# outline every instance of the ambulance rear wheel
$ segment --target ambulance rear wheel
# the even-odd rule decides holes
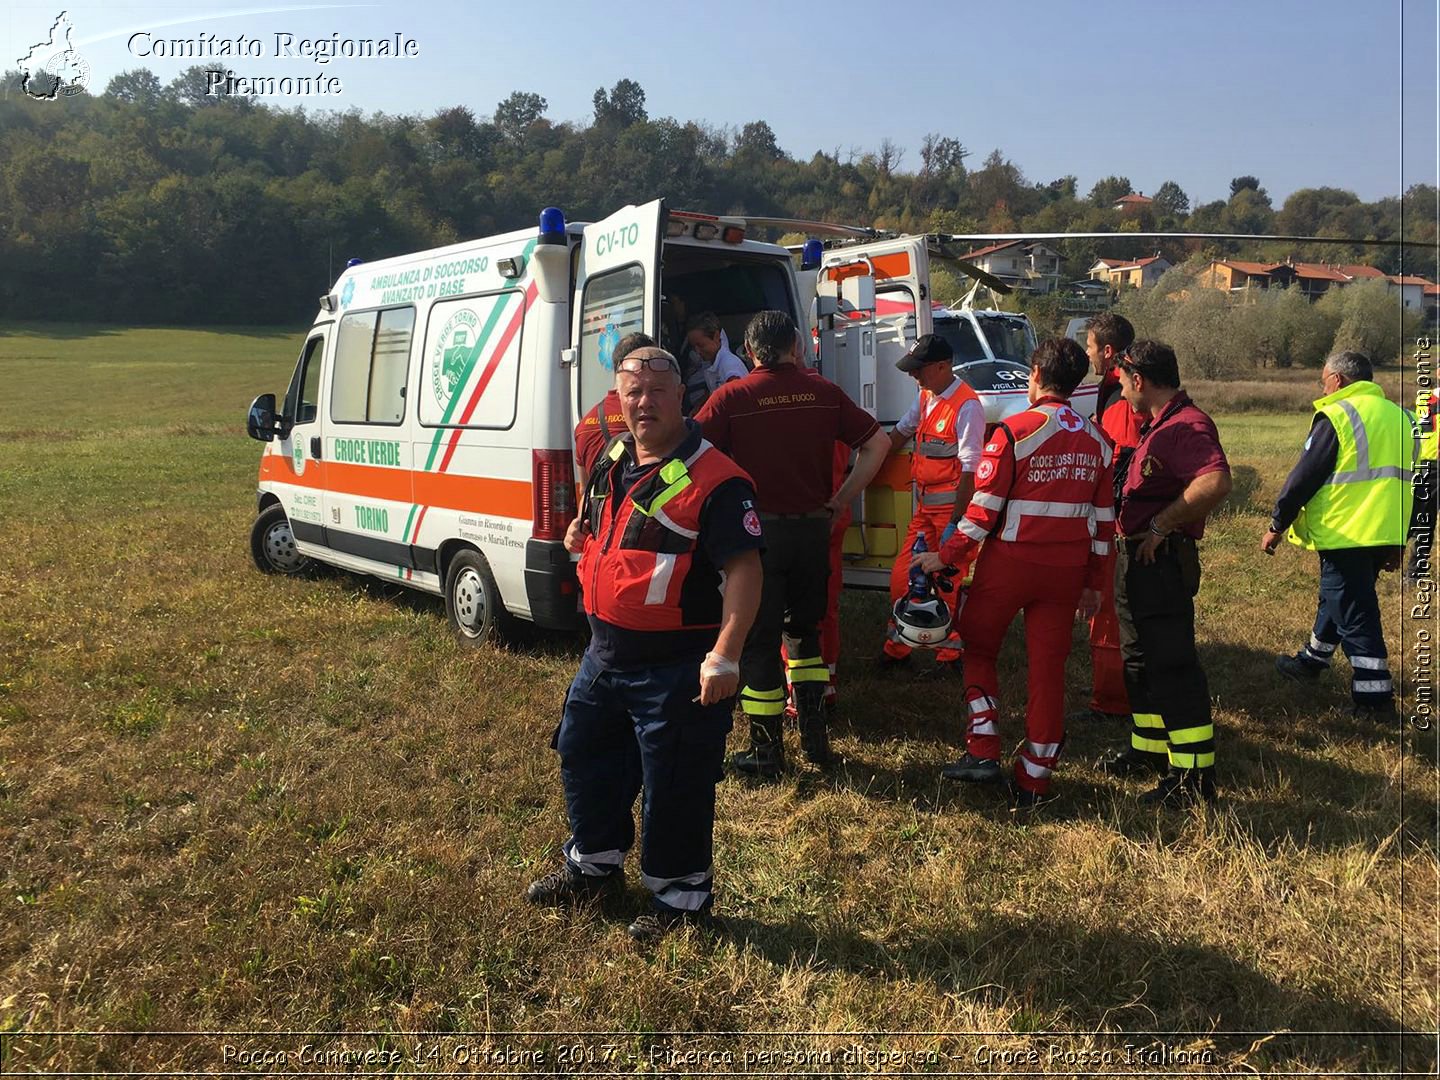
[[[478,645],[494,636],[505,621],[505,610],[492,574],[484,557],[478,552],[466,549],[456,554],[448,565],[445,582],[445,608],[452,630],[463,644]]]
[[[280,504],[272,504],[259,514],[252,528],[251,539],[252,558],[259,569],[267,573],[294,575],[303,573],[310,569],[312,561],[298,551],[288,517]]]

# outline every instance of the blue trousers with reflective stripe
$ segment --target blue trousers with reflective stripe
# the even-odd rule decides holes
[[[572,836],[565,848],[567,862],[585,873],[618,872],[634,838],[633,805],[643,789],[641,870],[659,908],[695,911],[710,905],[715,788],[722,775],[726,737],[732,725],[733,698],[711,706],[699,705],[699,662],[629,671],[607,671],[587,652],[568,692],[553,746],[560,753],[562,778]]]
[[[1351,662],[1353,671],[1352,697],[1356,704],[1381,705],[1393,699],[1393,688],[1387,662],[1388,654],[1383,636],[1376,584],[1382,564],[1395,553],[1393,548],[1373,547],[1318,551],[1320,562],[1319,598],[1313,636],[1324,645],[1341,645]]]

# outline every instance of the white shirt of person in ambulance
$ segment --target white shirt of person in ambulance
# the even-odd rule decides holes
[[[713,361],[705,364],[703,354],[692,342],[692,346],[701,359],[701,366],[708,392],[712,393],[721,385],[736,378],[742,378],[749,373],[749,369],[739,357],[731,350],[726,332],[722,329],[720,333],[720,344]]]
[[[956,434],[958,445],[957,455],[961,463],[962,472],[973,473],[982,458],[986,423],[983,403],[976,399],[970,399],[959,409],[956,422]],[[913,404],[897,423],[895,429],[907,438],[913,436],[926,418],[921,415],[923,395],[918,394]],[[963,382],[957,377],[936,398],[947,400],[957,392]]]

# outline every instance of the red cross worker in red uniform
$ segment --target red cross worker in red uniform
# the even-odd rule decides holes
[[[1134,341],[1134,326],[1122,316],[1107,311],[1088,322],[1086,350],[1093,372],[1101,377],[1096,399],[1096,411],[1092,419],[1110,441],[1116,458],[1112,474],[1123,477],[1123,466],[1139,442],[1141,425],[1146,421],[1121,395],[1120,357]],[[1114,591],[1114,554],[1112,550],[1101,593],[1101,603],[1090,624],[1090,643],[1092,655],[1092,695],[1089,707],[1066,716],[1067,723],[1088,720],[1130,720],[1131,711],[1125,683]]]
[[[907,353],[895,366],[913,377],[919,385],[918,399],[890,433],[892,449],[897,450],[913,436],[915,441],[910,465],[915,489],[915,507],[904,542],[891,569],[890,596],[892,606],[908,592],[911,557],[919,534],[925,533],[927,550],[935,552],[963,517],[974,489],[974,476],[984,441],[985,409],[972,389],[952,373],[953,352],[948,342],[937,334],[922,335]],[[902,640],[892,614],[880,662],[882,672],[909,661],[911,646]],[[935,651],[939,671],[959,674],[961,670],[959,640],[953,637]],[[936,581],[936,591],[952,612],[958,610],[958,588],[965,575],[961,572]]]
[[[1070,395],[1085,375],[1088,360],[1078,344],[1068,338],[1045,341],[1032,355],[1029,385],[1030,409],[996,425],[976,474],[977,489],[954,536],[939,551],[920,555],[913,562],[929,572],[966,563],[983,540],[959,629],[965,645],[968,719],[965,757],[942,770],[945,778],[969,781],[1001,781],[997,657],[1007,629],[1017,612],[1024,611],[1028,675],[1026,739],[1014,769],[1012,806],[1025,810],[1045,801],[1064,738],[1064,672],[1076,610],[1088,618],[1098,606],[1102,575],[1113,546],[1114,510],[1110,445],[1099,431],[1067,403]]]

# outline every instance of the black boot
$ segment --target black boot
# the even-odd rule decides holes
[[[808,760],[820,767],[828,767],[833,761],[828,740],[828,726],[824,700],[827,683],[817,682],[802,682],[794,687],[798,724],[802,749]]]
[[[783,716],[777,715],[764,717],[749,716],[751,744],[750,750],[732,755],[730,765],[739,773],[764,779],[777,779],[784,771],[784,758],[782,728]]]

